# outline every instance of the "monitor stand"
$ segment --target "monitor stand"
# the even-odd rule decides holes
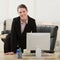
[[[55,51],[46,50],[42,50],[42,52],[47,53],[54,53]],[[35,50],[31,50],[30,53],[36,53],[36,51]]]

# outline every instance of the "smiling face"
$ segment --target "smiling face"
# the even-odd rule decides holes
[[[24,8],[19,8],[18,10],[18,14],[23,22],[24,21],[27,19],[27,15],[28,11]]]

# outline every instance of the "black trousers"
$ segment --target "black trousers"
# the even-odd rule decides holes
[[[4,42],[4,53],[11,52],[11,46],[10,39],[7,39],[10,37],[7,37]],[[16,47],[13,52],[16,53],[16,49],[19,49]],[[25,49],[21,48],[22,54],[23,52],[23,50]]]
[[[4,40],[4,53],[11,52],[11,34],[8,34]],[[16,47],[13,52],[16,53],[16,49],[18,49],[17,46]],[[23,54],[23,50],[25,49],[21,48]]]
[[[4,42],[4,53],[9,52],[11,52],[11,45],[10,41],[11,37],[11,34],[8,34],[5,39]]]

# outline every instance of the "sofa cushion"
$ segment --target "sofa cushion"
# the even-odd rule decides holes
[[[53,37],[51,36],[55,36],[55,32],[57,32],[58,28],[58,26],[50,25],[39,25],[41,26],[37,26],[37,32],[38,32],[42,33],[40,32],[45,33],[50,33],[51,35],[49,36]]]

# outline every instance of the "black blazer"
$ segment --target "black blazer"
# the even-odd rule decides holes
[[[35,19],[32,18],[28,16],[28,24],[26,24],[25,28],[22,34],[21,32],[21,28],[20,17],[17,17],[13,19],[11,31],[11,50],[14,51],[15,51],[17,46],[18,44],[20,48],[21,47],[23,49],[27,48],[26,47],[26,33],[28,32],[32,32],[30,31],[35,32],[36,32],[36,26]]]

